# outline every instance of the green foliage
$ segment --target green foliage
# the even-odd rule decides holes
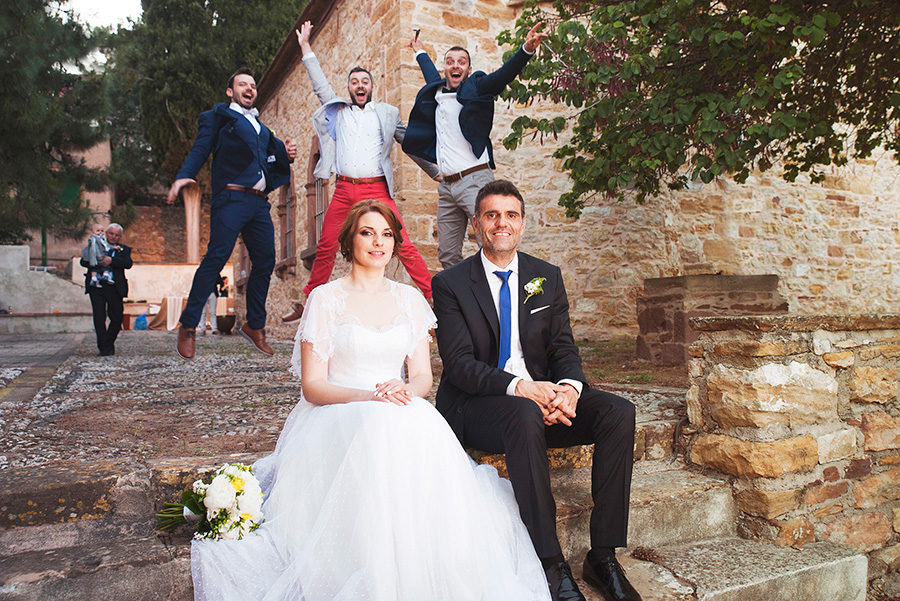
[[[0,6],[0,78],[8,83],[8,92],[0,97],[0,244],[19,244],[31,238],[27,230],[44,228],[57,236],[78,238],[84,234],[91,220],[91,213],[81,193],[82,189],[99,190],[105,185],[105,175],[98,170],[88,169],[74,151],[90,148],[103,138],[101,118],[105,111],[103,79],[85,68],[77,75],[74,67],[92,51],[92,39],[57,0],[6,0]]]
[[[659,193],[662,185],[679,190],[695,179],[706,183],[725,173],[743,183],[754,169],[765,171],[780,161],[785,179],[791,181],[804,172],[815,182],[824,179],[824,166],[845,164],[850,157],[866,158],[880,145],[900,156],[900,11],[897,0],[787,0],[779,2],[756,0],[555,0],[551,7],[528,0],[513,32],[503,31],[497,38],[502,45],[521,42],[533,22],[544,20],[552,33],[537,56],[503,95],[521,104],[541,97],[577,109],[566,118],[541,119],[524,116],[516,119],[503,145],[512,150],[529,137],[557,135],[571,125],[571,138],[554,153],[571,177],[574,187],[559,199],[570,216],[578,216],[591,196],[604,193],[620,200],[632,189],[639,204]]]
[[[173,178],[195,139],[198,113],[212,108],[213,103],[226,101],[225,90],[229,76],[239,67],[247,66],[254,70],[258,80],[283,41],[288,35],[307,0],[144,0],[142,20],[127,31],[120,30],[110,44],[115,60],[111,74],[118,97],[113,115],[117,139],[115,146],[114,174],[122,184],[147,185],[146,177],[158,174],[166,178]],[[140,129],[136,129],[134,115],[139,115]],[[134,183],[128,180],[128,173],[137,175]]]

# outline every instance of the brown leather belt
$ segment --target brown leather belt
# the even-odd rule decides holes
[[[372,184],[386,182],[387,181],[385,176],[372,177],[362,178],[354,178],[345,176],[338,174],[336,177],[337,180],[353,184]]]
[[[482,164],[467,169],[462,171],[458,173],[446,175],[443,176],[443,181],[448,182],[454,182],[459,180],[463,177],[470,174],[481,170],[490,168],[490,164]]]
[[[234,184],[228,184],[224,186],[225,191],[226,190],[243,192],[255,195],[264,198],[268,197],[266,193],[262,191],[257,189],[244,187]]]

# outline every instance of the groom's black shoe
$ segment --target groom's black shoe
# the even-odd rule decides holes
[[[573,577],[568,563],[564,561],[560,561],[545,568],[545,571],[551,595],[552,601],[586,601],[579,589]]]
[[[589,553],[583,565],[583,580],[597,589],[605,601],[642,601],[640,594],[635,590],[628,580],[621,566],[614,555],[596,558]]]

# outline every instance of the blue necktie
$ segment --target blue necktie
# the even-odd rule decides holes
[[[508,281],[512,271],[494,271],[493,273],[503,281],[499,293],[499,318],[500,324],[499,339],[499,348],[498,367],[503,370],[510,357],[511,351],[511,308],[510,291]]]

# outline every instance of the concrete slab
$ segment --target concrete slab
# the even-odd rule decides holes
[[[733,538],[664,548],[658,550],[662,557],[658,563],[669,570],[678,578],[694,586],[698,601],[864,601],[866,597],[867,573],[867,558],[855,550],[828,543],[809,543],[801,550],[785,547],[778,547],[770,543]]]

